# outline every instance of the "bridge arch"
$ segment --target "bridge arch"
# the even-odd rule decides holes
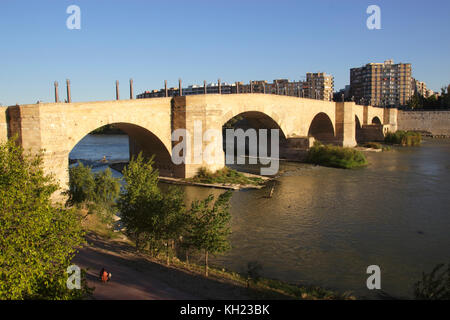
[[[234,139],[234,150],[234,154],[237,158],[237,164],[244,164],[242,161],[249,164],[256,163],[257,160],[251,156],[261,155],[261,151],[264,156],[274,156],[278,158],[280,154],[271,154],[274,152],[272,142],[272,129],[278,130],[278,139],[277,148],[278,152],[286,143],[286,136],[279,124],[277,115],[273,114],[270,116],[263,112],[259,111],[244,111],[233,116],[231,112],[227,113],[223,119],[228,119],[222,122],[223,138],[223,150],[226,154],[228,148],[227,144],[231,142],[226,139],[228,138],[225,129],[233,128],[234,129],[241,129],[246,132],[245,145],[244,149],[239,149],[238,144],[239,138],[235,134]],[[260,151],[260,132],[261,128],[267,130],[267,144],[265,149]],[[244,156],[250,156],[250,158],[242,160],[238,158]],[[256,131],[246,131],[253,128]],[[235,120],[234,122],[229,120]]]
[[[317,140],[321,142],[327,143],[331,143],[335,142],[335,130],[333,124],[333,122],[327,114],[323,112],[319,112],[321,113],[316,114],[312,120],[309,127],[308,132],[308,136],[313,137]]]
[[[362,128],[361,123],[358,116],[356,114],[355,116],[355,138],[357,143],[361,142],[363,138],[362,135]]]
[[[239,116],[245,118],[249,123],[251,128],[258,129],[280,129],[280,137],[286,137],[285,131],[282,127],[281,120],[279,116],[274,112],[266,112],[252,108],[244,111],[240,110],[236,111],[234,110],[230,110],[223,115],[221,119],[221,125],[223,126],[228,123],[231,119],[239,117]]]
[[[372,118],[371,123],[373,124],[377,124],[381,125],[382,123],[379,117],[377,116],[376,116]]]
[[[108,123],[128,135],[129,143],[129,157],[130,159],[142,152],[143,156],[147,158],[154,156],[154,166],[159,170],[161,175],[170,177],[174,169],[170,152],[165,145],[157,135],[148,129],[136,124],[122,122]],[[69,153],[78,145],[83,138],[90,134],[95,130],[104,126],[101,126],[86,133],[80,131],[77,136],[77,142],[69,147]],[[79,138],[82,134],[83,136]]]
[[[228,123],[231,119],[235,119],[241,117],[248,122],[244,125],[243,129],[249,128],[258,129],[278,129],[280,132],[280,138],[287,138],[283,130],[279,124],[279,118],[275,113],[270,116],[263,112],[259,111],[244,111],[233,116],[233,113],[229,112],[225,115],[223,119],[228,119],[224,121],[222,119],[222,126]]]

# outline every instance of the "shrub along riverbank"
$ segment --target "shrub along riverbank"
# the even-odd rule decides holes
[[[421,144],[422,138],[420,133],[419,132],[409,131],[403,131],[399,130],[394,133],[387,133],[385,137],[385,143],[390,144],[398,144],[404,146],[417,146]]]
[[[306,161],[308,163],[330,167],[348,169],[366,166],[368,163],[366,158],[363,153],[354,149],[350,148],[336,146],[330,145],[323,145],[316,142],[313,147],[311,147],[307,154]]]
[[[225,167],[213,173],[207,169],[202,167],[194,177],[186,179],[186,181],[201,183],[205,183],[212,184],[216,183],[227,184],[252,185],[259,185],[264,184],[264,179],[257,177],[248,177],[241,173],[235,170]]]

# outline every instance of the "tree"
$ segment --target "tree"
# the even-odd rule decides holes
[[[419,109],[423,108],[423,101],[422,103],[423,97],[416,93],[415,94],[411,96],[410,100],[408,102],[408,107],[412,109]]]
[[[68,205],[81,205],[95,200],[95,181],[90,166],[84,166],[82,162],[78,161],[77,165],[69,168],[69,189],[66,193],[68,196]]]
[[[203,250],[205,255],[205,276],[208,276],[208,258],[209,254],[216,254],[224,252],[230,248],[228,236],[231,232],[229,224],[231,217],[229,210],[229,201],[232,195],[232,191],[227,191],[219,196],[213,205],[214,196],[210,195],[205,199],[201,201],[196,201],[192,202],[191,209],[189,213],[190,219],[190,233],[187,237],[186,241],[192,244],[193,247],[199,250]]]
[[[105,223],[110,223],[113,221],[113,217],[115,206],[115,201],[119,194],[120,190],[120,179],[113,177],[110,169],[108,167],[106,170],[98,172],[94,174],[90,166],[86,166],[79,161],[76,166],[71,167],[69,170],[69,190],[65,193],[68,197],[67,205],[81,207],[88,210],[88,214],[97,213]]]
[[[0,144],[0,299],[68,299],[81,298],[89,291],[84,281],[83,290],[68,290],[66,286],[67,276],[66,270],[78,247],[84,243],[83,233],[79,217],[74,210],[66,209],[58,204],[53,204],[50,199],[52,194],[59,189],[52,176],[45,175],[42,168],[42,155],[33,156],[26,153],[11,140]]]
[[[94,176],[95,187],[94,192],[95,196],[95,200],[100,201],[106,204],[110,204],[114,202],[119,195],[120,191],[120,182],[119,184],[120,179],[113,177],[111,171],[108,167],[106,170],[98,172]]]
[[[120,179],[113,177],[111,171],[108,167],[106,170],[98,172],[94,174],[94,180],[95,184],[94,195],[95,203],[92,207],[102,216],[103,220],[107,223],[111,223],[113,220],[113,216],[116,205],[115,201],[119,195],[120,191]]]
[[[180,188],[174,187],[170,187],[163,195],[160,201],[160,208],[157,228],[158,230],[156,238],[159,240],[165,241],[167,265],[170,265],[170,244],[175,242],[182,233],[182,230],[186,223],[186,209],[184,203],[184,194]]]
[[[441,108],[450,108],[450,95],[449,88],[450,90],[450,85],[446,86],[448,87],[442,87],[441,90],[441,94],[439,98]]]
[[[155,234],[148,231],[152,230],[158,230],[158,223],[162,195],[157,185],[158,181],[158,170],[153,168],[153,157],[146,162],[141,153],[135,158],[133,157],[123,172],[125,184],[117,202],[117,206],[121,214],[121,220],[125,228],[125,233],[135,242],[136,250],[140,250],[150,243],[151,240],[155,238]]]

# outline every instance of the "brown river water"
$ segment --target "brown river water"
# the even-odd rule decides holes
[[[427,139],[421,147],[395,148],[390,152],[366,153],[370,164],[366,168],[351,170],[328,168],[290,162],[280,162],[280,176],[276,179],[272,198],[266,198],[270,188],[234,192],[231,202],[232,223],[231,250],[223,255],[212,258],[215,265],[243,273],[249,261],[257,261],[263,266],[262,275],[294,283],[316,285],[341,291],[350,291],[360,298],[379,298],[383,293],[396,298],[413,298],[413,284],[419,280],[423,271],[428,272],[439,263],[450,263],[450,139]],[[125,160],[128,153],[128,140],[126,136],[87,136],[73,150],[69,157],[95,161],[106,155],[108,159]],[[378,265],[381,269],[381,290],[368,290],[366,286],[367,275],[366,270],[369,265]],[[187,201],[205,198],[209,193],[218,194],[223,190],[184,186]],[[245,171],[254,172],[256,168],[246,167]]]

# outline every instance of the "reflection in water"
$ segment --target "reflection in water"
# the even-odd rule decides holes
[[[360,296],[373,297],[374,293],[366,288],[366,267],[375,264],[380,266],[382,290],[396,297],[412,297],[412,284],[419,279],[422,271],[430,271],[437,263],[448,262],[450,255],[450,202],[447,197],[450,186],[450,140],[427,140],[421,148],[397,148],[390,152],[368,154],[369,167],[355,170],[347,170],[317,167],[296,163],[282,163],[272,199],[266,198],[268,190],[245,190],[233,193],[232,201],[232,250],[212,260],[215,263],[237,271],[244,271],[248,261],[256,260],[263,264],[263,275],[296,283],[308,283],[345,291],[350,290]],[[87,138],[88,145],[78,145],[70,155],[79,159],[80,147],[85,156],[100,159],[109,153],[114,160],[114,155],[128,154],[128,142],[125,136],[96,136]],[[222,190],[186,186],[186,204],[195,199],[203,199],[211,193],[218,195]]]

